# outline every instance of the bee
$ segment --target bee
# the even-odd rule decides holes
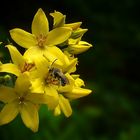
[[[64,74],[61,69],[53,67],[52,67],[55,62],[57,59],[55,59],[52,63],[49,69],[49,73],[48,80],[49,81],[55,85],[59,85],[64,86],[68,84],[69,84],[69,80],[68,79]]]
[[[52,74],[50,75],[56,79],[58,79],[58,81],[59,81],[61,86],[66,86],[64,85],[69,84],[69,80],[67,78],[60,69],[56,68],[54,68],[54,67],[50,69],[49,72],[50,73]]]

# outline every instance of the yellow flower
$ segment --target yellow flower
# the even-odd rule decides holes
[[[36,79],[32,81],[32,92],[34,92],[34,90],[38,91],[38,93],[42,93],[43,92],[48,95],[51,95],[57,99],[57,107],[53,108],[55,107],[48,106],[49,108],[54,110],[54,114],[57,115],[61,113],[61,109],[64,112],[65,116],[69,117],[71,115],[72,111],[69,101],[69,99],[74,99],[82,97],[87,95],[92,92],[91,91],[91,90],[80,88],[84,85],[83,81],[77,76],[75,79],[75,76],[70,76],[70,73],[74,71],[77,63],[77,59],[75,59],[75,58],[70,61],[66,55],[59,49],[57,49],[58,51],[55,50],[55,48],[51,47],[52,49],[52,53],[54,50],[54,54],[57,56],[51,60],[49,64],[48,61],[45,56],[39,59],[36,59],[36,63],[37,71]],[[58,65],[57,61],[60,61],[62,65]]]
[[[78,22],[67,24],[65,24],[65,21],[66,15],[64,15],[60,12],[56,11],[53,12],[55,13],[51,13],[49,14],[53,17],[54,23],[53,21],[53,26],[54,28],[63,27],[69,27],[73,30],[75,30],[79,28],[82,23],[83,22]]]
[[[69,39],[75,39],[80,41],[85,32],[87,32],[88,29],[84,29],[80,28],[80,27],[82,23],[83,22],[78,22],[67,24],[65,23],[66,15],[64,15],[60,12],[56,11],[54,13],[50,13],[50,14],[53,18],[53,28],[64,27],[68,27],[72,29],[72,33]],[[81,47],[83,48],[81,49],[85,49],[83,50],[87,49],[86,46],[90,46],[91,48],[91,44],[90,44],[86,42],[83,41],[79,43],[80,45],[83,44],[85,45]],[[69,45],[69,42],[66,41],[61,44],[58,45],[61,46]],[[75,50],[75,45],[74,48]]]
[[[58,100],[59,98],[57,90],[60,86],[64,86],[67,85],[67,79],[64,73],[69,72],[71,72],[75,70],[77,59],[73,59],[72,61],[68,61],[70,60],[64,55],[60,49],[56,49],[59,51],[54,50],[56,55],[56,57],[55,58],[51,58],[51,61],[48,61],[48,60],[45,56],[35,60],[36,66],[37,67],[36,78],[32,80],[32,85],[31,90],[32,92],[43,93],[49,96],[54,96],[52,97],[56,98],[56,102],[58,105]],[[54,105],[48,104],[49,109],[54,109]],[[59,61],[61,65],[58,65],[60,64],[55,62]],[[52,49],[53,52],[53,47],[51,47]]]
[[[89,95],[92,91],[90,89],[86,89],[82,87],[85,86],[84,82],[80,77],[79,79],[79,75],[71,75],[74,81],[73,87],[71,91],[69,92],[65,92],[64,95],[66,97],[69,99],[75,99],[83,97]]]
[[[10,34],[13,40],[19,45],[25,48],[29,49],[28,52],[29,54],[34,56],[37,55],[44,54],[46,50],[47,52],[49,48],[51,46],[57,45],[64,42],[65,41],[70,37],[71,33],[72,33],[71,28],[66,27],[62,27],[56,28],[50,31],[49,30],[49,25],[48,20],[45,14],[41,8],[40,8],[35,15],[33,20],[32,23],[32,33],[27,32],[21,29],[17,28],[10,30]]]
[[[92,91],[88,89],[83,88],[84,84],[83,80],[79,78],[79,75],[71,74],[76,71],[76,67],[78,60],[74,57],[76,53],[77,54],[84,52],[93,46],[87,42],[81,40],[82,37],[87,30],[80,28],[82,22],[78,22],[67,24],[66,25],[65,20],[66,16],[61,13],[57,11],[49,14],[53,17],[53,29],[49,32],[49,25],[48,20],[45,14],[41,8],[40,8],[35,15],[32,22],[31,33],[25,31],[21,29],[17,28],[10,30],[10,34],[13,40],[19,45],[27,49],[26,50],[23,56],[20,53],[15,47],[11,45],[6,45],[9,50],[13,63],[4,64],[0,63],[0,72],[8,72],[14,74],[18,77],[15,84],[15,87],[13,88],[2,86],[0,88],[0,100],[6,104],[0,113],[0,125],[5,124],[11,122],[20,112],[24,124],[32,130],[37,132],[39,123],[38,116],[38,108],[40,104],[46,104],[49,109],[53,110],[55,115],[59,115],[62,111],[67,118],[72,114],[72,109],[70,103],[71,100],[80,98],[89,95]],[[63,51],[56,46],[64,46]],[[33,75],[33,77],[29,77]]]
[[[11,45],[7,45],[6,47],[7,47],[10,53],[11,57],[13,63],[9,63],[3,64],[0,65],[0,72],[6,72],[11,73],[17,76],[19,76],[21,73],[28,72],[26,71],[30,72],[35,70],[35,64],[32,62],[27,61],[27,59],[25,59],[25,57],[21,55],[19,51],[18,52],[17,48]]]
[[[71,54],[78,54],[82,53],[86,51],[93,46],[92,45],[92,44],[87,43],[89,42],[84,41],[80,41],[80,38],[76,39],[69,39],[68,42],[68,47],[64,50],[67,51]]]
[[[24,124],[33,131],[35,132],[38,130],[39,118],[38,113],[39,105],[48,103],[51,99],[53,102],[53,99],[48,96],[44,95],[46,94],[40,94],[32,93],[30,92],[30,88],[31,82],[30,84],[29,78],[27,73],[24,73],[18,77],[15,83],[15,87],[14,88],[3,86],[0,87],[0,101],[1,101],[6,104],[5,105],[1,111],[0,114],[0,125],[6,124],[10,122],[20,113],[22,119]]]
[[[56,116],[61,114],[61,110],[65,115],[67,117],[69,117],[72,113],[72,109],[69,101],[73,99],[76,99],[89,95],[92,91],[88,89],[82,88],[80,87],[83,86],[84,86],[84,81],[82,79],[81,80],[77,74],[77,76],[75,75],[71,75],[67,74],[68,79],[69,81],[69,85],[67,85],[64,87],[59,87],[58,91],[59,95],[59,103],[55,109],[54,110],[54,115],[56,115]],[[75,79],[72,77],[76,77],[76,79]]]
[[[84,34],[85,33],[89,30],[87,29],[78,28],[78,29],[72,32],[71,38],[73,39],[77,39],[83,36]]]

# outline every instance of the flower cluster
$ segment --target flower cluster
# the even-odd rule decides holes
[[[8,48],[12,61],[9,63],[0,63],[0,72],[9,73],[15,76],[15,83],[12,87],[5,85],[0,85],[0,101],[4,103],[4,106],[0,113],[0,125],[6,124],[10,122],[20,113],[22,119],[24,124],[33,131],[36,132],[38,129],[39,120],[38,111],[41,105],[43,104],[47,105],[48,109],[52,110],[56,116],[61,114],[62,111],[66,117],[69,117],[72,113],[70,102],[71,100],[86,96],[91,93],[91,90],[83,88],[84,86],[84,81],[80,78],[78,74],[75,74],[76,68],[78,61],[77,54],[84,52],[93,46],[85,41],[81,41],[82,37],[87,30],[81,28],[81,22],[77,22],[68,24],[65,22],[66,16],[61,13],[55,10],[54,13],[50,13],[53,19],[53,25],[51,30],[49,30],[49,25],[48,20],[43,10],[39,8],[33,19],[30,33],[21,29],[17,28],[10,30],[10,35],[13,40],[21,47],[25,48],[24,54],[21,54],[16,47],[11,44],[6,45],[6,48]]]

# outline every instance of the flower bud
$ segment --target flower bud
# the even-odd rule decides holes
[[[64,24],[64,27],[69,27],[73,29],[71,30],[76,30],[81,26],[82,22],[74,22],[76,23]]]
[[[86,29],[78,28],[78,29],[72,32],[71,38],[76,39],[83,36],[86,31],[87,33],[88,29]]]
[[[66,48],[67,51],[72,54],[78,54],[82,53],[86,51],[91,47],[93,46],[89,43],[84,41],[75,42],[75,45],[74,42],[76,40],[71,39],[69,40],[69,44],[68,48]]]
[[[64,26],[65,22],[65,18],[67,17],[60,12],[56,11],[54,13],[50,13],[50,14],[53,18],[54,19],[53,28],[60,27]]]

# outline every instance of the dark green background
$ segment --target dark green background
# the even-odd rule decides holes
[[[16,140],[30,140],[28,139],[37,140],[140,140],[140,112],[139,108],[140,104],[140,100],[139,69],[139,57],[138,57],[140,50],[140,30],[139,13],[140,1],[136,0],[60,0],[47,0],[7,1],[5,0],[3,6],[1,3],[0,14],[0,39],[5,43],[9,37],[8,30],[17,27],[30,31],[30,27],[33,17],[39,7],[45,11],[47,15],[55,10],[59,11],[67,15],[67,23],[72,22],[81,21],[83,22],[82,27],[90,29],[82,38],[95,46],[85,53],[79,55],[79,63],[77,71],[85,81],[86,87],[93,90],[92,94],[84,98],[72,102],[73,113],[70,118],[66,118],[62,115],[58,117],[54,117],[52,113],[48,111],[45,107],[42,107],[40,111],[40,125],[38,133],[33,133],[23,125],[20,116],[8,125],[0,126],[0,140],[7,140],[11,139]],[[9,59],[6,49],[0,48],[0,56],[2,61],[8,61]]]

